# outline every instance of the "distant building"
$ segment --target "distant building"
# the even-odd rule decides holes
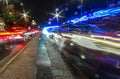
[[[0,31],[4,31],[5,29],[5,23],[0,16]]]

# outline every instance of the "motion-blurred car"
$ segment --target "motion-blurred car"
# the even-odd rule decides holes
[[[10,41],[11,34],[9,32],[3,31],[4,32],[0,32],[0,48],[3,49],[8,49],[9,48],[11,44],[11,39]]]
[[[120,37],[120,31],[118,31],[115,32],[117,35],[118,36]]]
[[[109,44],[108,44],[101,42],[91,40],[91,37],[90,39],[89,35],[96,34],[100,34],[99,37],[100,35],[105,36],[114,37],[114,34],[106,31],[97,26],[91,25],[89,25],[81,26],[78,25],[74,27],[72,26],[69,27],[71,28],[66,30],[69,30],[68,33],[66,33],[62,30],[60,28],[59,34],[58,32],[49,34],[53,38],[54,42],[58,47],[58,49],[60,49],[62,54],[65,58],[70,64],[71,65],[75,68],[78,73],[81,74],[81,70],[87,77],[88,75],[88,79],[120,79],[120,50],[117,46],[115,47]],[[76,34],[72,33],[72,31],[75,31],[77,27],[78,28],[81,30],[76,31]],[[70,34],[70,30],[71,32],[72,34]],[[69,38],[66,38],[67,37]],[[64,39],[65,38],[67,39]]]
[[[81,71],[87,76],[88,76],[89,79],[120,79],[120,56],[116,54],[109,52],[97,50],[87,48],[83,46],[81,46],[69,40],[65,41],[62,53],[67,61],[70,61],[68,62],[72,64],[71,65],[77,70],[77,72],[81,74],[80,70]],[[117,48],[113,48],[114,50],[118,50]],[[101,45],[102,44],[98,45],[101,46]]]
[[[35,35],[40,33],[40,30],[36,29],[28,29],[26,33],[25,34],[30,36],[31,38],[35,36]]]
[[[26,29],[22,27],[13,27],[9,30],[11,34],[10,40],[11,39],[12,42],[16,43],[20,42],[24,42],[25,40],[24,35],[25,37]]]

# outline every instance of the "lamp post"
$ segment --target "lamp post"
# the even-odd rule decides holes
[[[25,14],[23,14],[23,16],[25,23],[25,27],[27,27],[27,15]]]
[[[32,20],[31,24],[34,29],[37,24],[35,21],[36,20]]]
[[[23,10],[23,13],[20,15],[22,15],[22,19],[23,17],[25,22],[25,27],[27,27],[27,23],[28,19],[30,16],[28,15],[30,12],[31,11],[25,12],[24,8]]]
[[[55,17],[52,18],[57,20],[57,22],[59,22],[59,18],[63,18],[65,17],[61,16],[61,14],[63,11],[64,10],[58,11],[58,8],[57,10],[56,8],[55,13],[49,13]]]

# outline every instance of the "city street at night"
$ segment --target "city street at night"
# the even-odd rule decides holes
[[[32,1],[28,0],[0,0],[0,79],[120,79],[120,0],[50,0],[52,1],[46,0],[36,0]]]
[[[53,44],[48,40],[47,40],[45,35],[41,36],[41,38],[37,37],[33,39],[33,40],[29,42],[29,44],[24,47],[22,47],[21,51],[17,52],[20,53],[18,56],[14,56],[10,59],[9,60],[11,61],[9,61],[2,67],[1,68],[1,73],[0,77],[1,77],[0,79],[4,79],[8,78],[12,79],[16,78],[15,79],[21,78],[19,79],[43,79],[45,78],[50,79],[54,78],[56,79],[65,78],[70,79],[68,78],[74,79],[79,78],[78,74],[73,70],[73,68],[68,65],[63,59],[63,58],[57,48],[51,45]],[[82,75],[80,77],[84,79],[87,79],[87,77]],[[11,64],[7,64],[7,63],[11,62]],[[15,58],[14,59],[14,60],[11,59]],[[83,74],[82,72],[81,74]]]

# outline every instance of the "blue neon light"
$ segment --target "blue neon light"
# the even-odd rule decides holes
[[[45,27],[42,31],[43,34],[49,34],[49,29],[53,29],[51,31],[56,28],[60,26],[47,26],[49,27]]]
[[[118,7],[116,8],[109,9],[105,10],[101,10],[96,12],[90,13],[92,14],[85,15],[81,17],[76,18],[68,21],[66,22],[68,23],[77,24],[75,23],[83,22],[88,20],[102,17],[109,16],[117,16],[118,13],[120,13],[120,7]]]
[[[114,4],[110,4],[109,7],[112,7],[116,4],[112,3]]]
[[[118,4],[120,4],[120,1],[118,1]]]

